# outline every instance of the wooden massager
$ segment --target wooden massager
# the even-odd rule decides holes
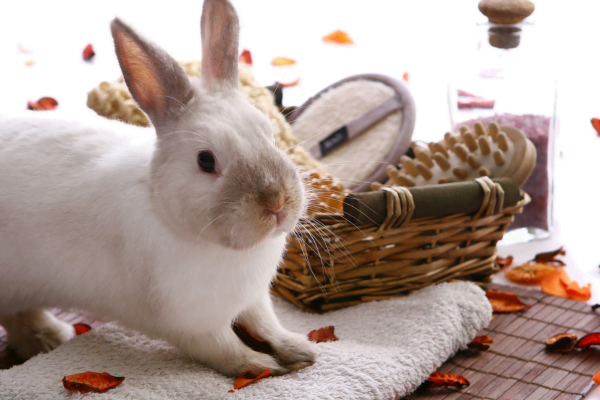
[[[487,176],[491,178],[508,177],[512,178],[521,186],[527,181],[536,163],[536,149],[532,142],[519,130],[513,127],[500,126],[493,121],[486,130],[482,123],[478,122],[474,126],[474,132],[470,131],[466,126],[460,127],[460,134],[446,133],[442,141],[429,143],[427,148],[413,144],[414,158],[404,155],[400,158],[401,169],[397,169],[394,165],[388,165],[386,171],[389,179],[384,185],[393,185],[409,187],[456,182],[474,179],[483,176]],[[383,184],[375,182],[371,185],[371,190],[379,190]]]

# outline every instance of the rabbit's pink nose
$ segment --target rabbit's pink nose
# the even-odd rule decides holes
[[[279,218],[279,214],[281,213],[283,209],[283,205],[276,208],[265,208],[265,211],[269,214],[273,215]]]
[[[282,204],[281,206],[280,206],[276,208],[272,207],[273,208],[264,208],[268,216],[272,215],[276,217],[276,225],[279,226],[281,225],[282,219],[283,218],[282,211],[284,207]]]

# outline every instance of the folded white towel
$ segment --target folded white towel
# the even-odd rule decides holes
[[[305,333],[332,324],[340,341],[319,343],[320,355],[316,364],[306,369],[283,376],[263,379],[245,388],[230,393],[234,380],[181,356],[165,342],[151,339],[111,323],[71,340],[50,353],[35,357],[22,365],[0,372],[0,399],[78,399],[80,395],[71,393],[62,387],[62,376],[88,371],[105,372],[126,378],[120,386],[103,394],[83,395],[94,400],[109,399],[195,399],[397,399],[412,392],[444,361],[469,343],[480,329],[490,322],[492,310],[483,290],[470,283],[457,282],[441,284],[423,289],[404,298],[367,303],[321,315],[309,314],[279,299],[274,299],[275,308],[283,325],[297,332]]]

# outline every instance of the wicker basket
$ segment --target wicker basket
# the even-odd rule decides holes
[[[288,248],[272,289],[275,294],[310,312],[323,312],[353,305],[367,301],[387,299],[402,296],[431,284],[459,279],[472,281],[481,285],[489,283],[492,275],[500,269],[495,263],[497,242],[502,238],[507,227],[531,199],[522,191],[520,199],[515,206],[503,208],[504,193],[499,185],[486,178],[476,179],[483,190],[483,201],[479,210],[475,213],[411,219],[415,207],[410,191],[405,188],[386,188],[387,214],[383,223],[355,227],[341,215],[319,215],[309,220],[302,221],[296,236],[290,236]]]

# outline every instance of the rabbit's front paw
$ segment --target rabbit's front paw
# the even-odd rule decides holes
[[[310,342],[306,336],[291,332],[287,332],[278,342],[279,342],[274,348],[276,356],[281,363],[291,370],[299,370],[312,365],[316,362],[318,351],[315,343]]]
[[[283,375],[291,372],[291,370],[281,365],[271,356],[263,353],[254,352],[253,356],[243,365],[238,366],[236,373],[233,374],[236,376],[242,376],[247,375],[251,377],[257,376],[268,368],[271,376]]]

